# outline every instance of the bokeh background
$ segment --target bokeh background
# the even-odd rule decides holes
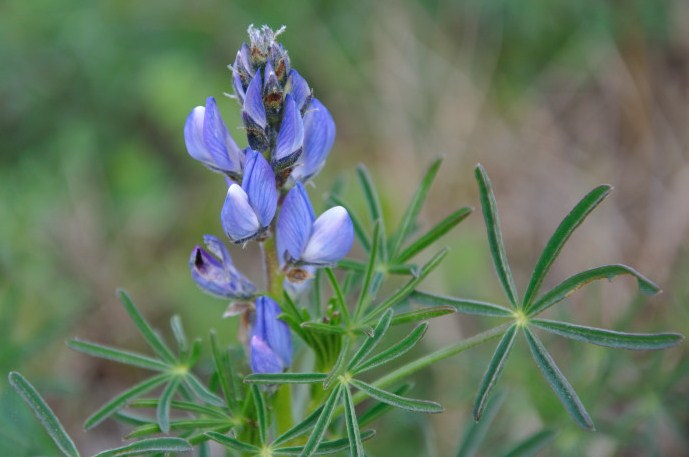
[[[689,3],[681,0],[576,1],[438,0],[266,1],[3,0],[0,9],[0,371],[0,454],[10,456],[53,455],[47,438],[4,381],[6,372],[20,369],[44,392],[86,453],[119,443],[120,429],[111,422],[88,434],[80,430],[83,419],[118,390],[141,378],[142,373],[70,352],[63,340],[75,336],[143,350],[143,345],[114,297],[116,286],[126,287],[148,317],[163,329],[172,313],[181,314],[190,333],[204,335],[215,327],[227,343],[233,341],[235,321],[220,319],[225,303],[201,293],[189,278],[187,255],[204,233],[222,234],[217,214],[224,198],[224,182],[187,156],[181,131],[188,112],[211,94],[219,99],[228,126],[241,138],[238,106],[221,94],[232,91],[228,69],[249,24],[288,25],[283,38],[293,61],[338,122],[338,137],[329,162],[311,193],[321,203],[335,177],[344,180],[346,197],[365,219],[362,197],[353,180],[356,163],[366,163],[379,186],[388,220],[398,220],[424,169],[439,154],[446,158],[423,213],[425,228],[463,205],[479,206],[472,166],[483,162],[494,181],[508,252],[518,284],[524,286],[539,251],[560,219],[585,192],[604,181],[617,190],[577,232],[547,278],[550,285],[581,269],[606,263],[628,262],[657,281],[665,292],[651,299],[638,297],[633,281],[619,280],[582,291],[550,313],[584,324],[641,332],[672,330],[689,334],[689,255]],[[544,337],[600,429],[594,434],[578,431],[540,377],[523,341],[518,341],[501,383],[510,392],[480,454],[488,457],[547,424],[561,431],[544,455],[631,456],[689,456],[689,364],[686,345],[656,354],[615,351]],[[416,377],[416,395],[442,402],[449,412],[433,418],[393,413],[370,446],[371,456],[453,456],[493,344],[439,364]],[[425,289],[477,299],[502,300],[490,262],[481,217],[477,212],[439,244],[453,248],[443,267],[432,275]],[[490,325],[486,320],[453,316],[434,323],[425,342],[427,350],[473,335]],[[255,249],[232,251],[249,275],[261,275]]]

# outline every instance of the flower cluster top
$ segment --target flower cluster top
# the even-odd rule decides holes
[[[334,142],[336,130],[331,114],[314,95],[306,80],[291,66],[288,53],[276,39],[284,30],[284,26],[275,32],[266,26],[259,28],[249,26],[250,44],[243,43],[230,69],[235,97],[242,107],[242,121],[248,144],[246,148],[240,148],[223,121],[215,99],[209,96],[204,106],[196,106],[187,117],[184,132],[186,146],[190,155],[213,171],[224,174],[228,183],[228,192],[219,215],[223,229],[230,242],[243,245],[252,240],[261,242],[275,236],[279,266],[285,274],[287,291],[302,288],[318,267],[332,265],[344,257],[352,247],[354,235],[352,222],[345,208],[337,205],[317,218],[304,185],[320,171]],[[236,268],[224,243],[214,236],[205,235],[205,248],[197,245],[191,253],[190,266],[193,279],[205,292],[234,301],[255,302],[251,340],[252,370],[262,372],[281,371],[290,364],[291,345],[287,326],[276,318],[280,309],[274,299],[260,293],[255,285]]]

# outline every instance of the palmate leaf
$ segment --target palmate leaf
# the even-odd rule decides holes
[[[374,329],[374,334],[371,338],[366,338],[357,351],[350,360],[347,366],[347,370],[352,370],[365,359],[381,340],[391,323],[393,311],[389,308],[383,315]]]
[[[171,367],[168,363],[137,353],[77,339],[72,339],[67,342],[68,347],[79,352],[92,356],[109,360],[124,364],[138,367],[155,371],[169,371]]]
[[[406,209],[398,228],[391,238],[391,243],[390,255],[393,259],[415,227],[418,215],[422,208],[428,194],[430,188],[442,164],[443,158],[441,157],[434,160],[426,172],[420,184]]]
[[[508,356],[515,340],[517,325],[512,325],[505,333],[497,346],[479,387],[479,391],[473,407],[473,414],[474,420],[478,422],[480,420],[490,394],[497,383],[501,374]]]
[[[415,412],[430,413],[439,413],[444,411],[444,408],[439,404],[433,401],[414,399],[403,397],[381,389],[364,382],[353,378],[350,382],[356,388],[364,392],[369,396],[379,401],[401,409]]]
[[[584,197],[561,222],[546,245],[537,263],[524,296],[523,304],[526,309],[538,293],[541,285],[551,266],[557,257],[565,243],[576,229],[597,206],[608,196],[612,189],[610,185],[602,185],[595,188]]]
[[[473,208],[467,207],[462,207],[448,216],[414,241],[400,253],[397,256],[393,262],[397,264],[403,264],[418,254],[447,233],[453,228],[469,216],[473,212]]]
[[[465,429],[458,451],[457,457],[472,457],[478,452],[479,448],[483,441],[487,432],[491,426],[505,398],[505,394],[502,393],[497,395],[488,402],[481,421],[469,423]]]
[[[514,307],[518,307],[518,296],[504,247],[495,197],[492,188],[491,182],[483,166],[480,164],[476,166],[475,174],[479,187],[480,198],[486,227],[489,246],[494,265],[499,279],[510,302]]]
[[[413,348],[423,337],[428,327],[428,323],[423,323],[413,329],[404,339],[387,349],[372,357],[367,360],[355,365],[351,369],[354,374],[358,374],[377,367],[390,362],[395,359],[403,355]]]
[[[299,455],[302,457],[309,457],[315,454],[322,441],[332,417],[335,407],[339,400],[342,389],[342,384],[338,384],[333,388],[323,406],[322,410],[305,445],[301,450]]]
[[[59,420],[52,410],[31,383],[18,372],[11,372],[9,375],[9,383],[31,409],[53,441],[64,455],[68,457],[79,457],[79,453],[74,443],[71,438],[67,433]]]
[[[514,312],[500,305],[487,302],[467,299],[448,297],[424,292],[416,290],[410,294],[408,299],[413,302],[428,306],[432,306],[447,305],[451,306],[461,313],[466,314],[480,315],[498,317],[514,317]]]
[[[628,275],[637,279],[638,285],[641,292],[649,295],[653,295],[660,292],[660,288],[650,280],[632,268],[625,265],[617,264],[593,268],[576,274],[566,279],[562,282],[536,300],[525,307],[525,311],[530,315],[536,315],[542,312],[563,300],[580,288],[591,282],[602,279],[606,279],[611,280],[616,277],[622,275]]]
[[[680,334],[676,333],[659,333],[653,334],[631,333],[627,333],[572,324],[568,323],[549,320],[534,319],[529,321],[534,325],[545,330],[568,338],[606,347],[636,350],[655,350],[664,349],[675,346],[683,341],[684,337]]]
[[[578,396],[571,385],[557,366],[554,361],[541,342],[537,337],[528,327],[524,327],[524,332],[534,360],[553,390],[556,394],[567,411],[582,428],[592,431],[596,429],[589,415]]]
[[[94,457],[122,457],[147,455],[164,452],[184,452],[193,450],[191,446],[185,439],[174,437],[157,437],[138,441],[121,447],[96,454]]]

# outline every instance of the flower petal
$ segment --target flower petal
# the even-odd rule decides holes
[[[307,193],[305,189],[301,183],[297,183],[289,192],[285,198],[277,222],[277,242],[278,254],[281,265],[290,261],[300,259],[302,253],[311,234],[313,223],[315,219],[315,215]]]
[[[221,220],[223,228],[227,236],[235,243],[241,243],[255,236],[261,228],[259,221],[250,203],[246,193],[238,184],[233,184],[229,187],[226,199],[221,212]]]
[[[283,90],[280,84],[277,76],[269,59],[266,64],[264,72],[265,76],[265,81],[263,87],[263,101],[267,116],[276,116],[279,114],[282,107],[283,99]]]
[[[340,206],[336,206],[326,211],[317,219],[313,225],[313,232],[301,256],[301,260],[307,263],[315,265],[326,265],[335,263],[344,257],[352,248],[354,236],[353,225],[348,213],[344,207]]]
[[[263,104],[262,91],[262,79],[261,72],[257,71],[250,83],[246,91],[246,97],[243,106],[243,111],[245,115],[249,117],[252,122],[265,129],[267,123],[265,109]]]
[[[320,171],[334,142],[336,133],[336,129],[334,121],[330,113],[318,99],[314,98],[311,102],[303,118],[304,126],[304,140],[303,151],[301,159],[301,164],[296,167],[292,173],[292,177],[303,182],[308,180]]]
[[[286,96],[284,104],[283,117],[282,121],[276,142],[276,146],[271,159],[273,166],[280,168],[284,168],[293,164],[298,158],[301,153],[304,137],[304,128],[302,118],[290,94]]]
[[[292,96],[299,111],[301,112],[308,103],[311,97],[311,89],[306,81],[296,70],[292,69],[289,74],[288,83],[289,90],[288,91]]]
[[[278,196],[275,176],[271,167],[264,157],[258,152],[249,149],[247,152],[242,187],[248,195],[249,202],[256,214],[260,223],[261,227],[267,227],[271,222],[276,212]]]
[[[222,171],[235,174],[241,173],[243,155],[241,150],[231,136],[228,131],[221,116],[214,98],[208,97],[206,105],[203,128],[203,136],[206,147],[216,167]]]
[[[204,142],[203,131],[206,107],[200,106],[196,106],[191,112],[187,118],[184,129],[185,144],[189,154],[195,159],[210,167],[215,165],[210,154]]]
[[[272,299],[266,296],[260,296],[256,302],[256,320],[253,335],[258,336],[265,341],[270,348],[280,357],[284,368],[291,364],[292,354],[292,347],[290,331],[286,323],[277,318],[282,312],[278,304]]]
[[[232,266],[231,261],[225,263],[230,257],[224,245],[216,238],[206,234],[205,240],[210,252],[207,251],[200,246],[195,247],[191,254],[189,262],[192,278],[203,290],[214,295],[226,298],[243,299],[251,298],[256,288],[237,270]],[[222,261],[210,254],[217,254],[218,250],[227,254],[227,258],[219,256]]]
[[[266,341],[255,335],[251,337],[250,344],[250,364],[253,373],[280,373],[285,369],[280,358],[269,346]]]

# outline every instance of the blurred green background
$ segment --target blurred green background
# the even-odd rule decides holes
[[[482,161],[494,180],[508,252],[518,284],[523,285],[540,249],[561,218],[587,190],[605,181],[617,189],[572,239],[548,278],[551,285],[582,268],[624,261],[655,279],[666,292],[652,299],[638,299],[633,281],[621,280],[587,289],[550,313],[584,324],[640,332],[671,330],[689,334],[689,244],[689,3],[680,0],[580,1],[441,0],[265,1],[4,0],[0,4],[0,373],[21,369],[42,390],[87,454],[118,443],[121,430],[111,423],[87,434],[80,429],[84,418],[118,390],[141,378],[141,373],[70,352],[63,341],[72,336],[144,350],[113,294],[117,285],[127,288],[146,315],[163,328],[173,313],[181,314],[191,334],[205,335],[214,326],[231,343],[236,322],[220,319],[225,303],[201,293],[189,278],[187,255],[205,232],[221,235],[218,213],[224,199],[225,183],[186,155],[182,130],[187,113],[211,94],[221,100],[221,110],[236,139],[241,137],[238,105],[221,94],[231,91],[229,65],[250,24],[287,25],[283,40],[296,67],[330,109],[339,129],[332,156],[310,195],[320,203],[334,178],[342,176],[353,207],[362,209],[361,196],[352,180],[355,164],[363,161],[374,173],[388,217],[397,221],[425,168],[438,153],[447,157],[423,214],[428,227],[461,205],[479,206],[472,166]],[[546,338],[557,360],[591,412],[600,432],[579,432],[540,377],[520,340],[501,384],[512,387],[481,455],[488,456],[547,424],[561,431],[544,455],[633,456],[689,456],[689,366],[687,344],[661,353],[627,353]],[[445,362],[416,377],[416,394],[442,402],[449,411],[433,418],[394,413],[370,445],[371,456],[452,456],[469,416],[472,399],[494,344]],[[501,299],[490,261],[480,214],[475,214],[443,241],[453,249],[444,267],[432,275],[427,290],[486,300]],[[0,383],[0,454],[9,456],[52,455],[44,433],[7,388],[4,374]],[[467,337],[487,327],[482,319],[451,317],[433,323],[425,342],[427,350]],[[232,252],[249,276],[261,277],[255,248]]]

